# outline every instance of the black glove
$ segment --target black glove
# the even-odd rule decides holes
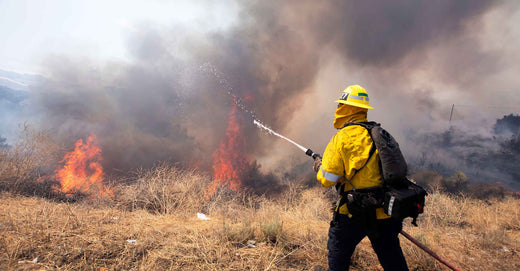
[[[319,171],[322,164],[322,159],[319,157],[318,157],[314,160],[313,169],[316,173]]]

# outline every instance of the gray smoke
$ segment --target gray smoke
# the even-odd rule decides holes
[[[321,33],[329,34],[328,38],[339,51],[346,53],[347,59],[364,65],[368,64],[377,65],[393,65],[412,52],[418,50],[423,50],[436,42],[441,42],[457,35],[464,30],[464,25],[474,17],[478,17],[489,8],[493,6],[495,1],[424,1],[400,0],[391,2],[385,1],[343,1],[337,6],[333,4],[329,8],[333,15],[330,20],[324,20],[321,25],[322,29]]]
[[[218,148],[227,127],[229,111],[234,102],[227,92],[231,92],[262,121],[274,129],[316,150],[323,150],[334,132],[331,128],[335,100],[340,91],[350,84],[360,84],[369,90],[375,110],[368,117],[381,122],[399,139],[409,157],[420,157],[423,152],[421,143],[426,141],[422,135],[449,129],[448,120],[452,104],[456,104],[455,124],[471,141],[476,132],[489,139],[493,118],[502,117],[488,105],[509,103],[520,104],[516,89],[518,81],[511,69],[518,68],[520,55],[509,41],[515,41],[514,24],[502,25],[518,16],[519,5],[514,1],[381,1],[308,1],[239,1],[238,23],[229,29],[204,34],[187,26],[158,27],[144,24],[128,40],[132,60],[127,63],[95,63],[66,56],[54,56],[46,63],[52,78],[43,86],[32,102],[43,126],[58,130],[64,141],[72,141],[91,132],[98,133],[108,167],[124,169],[168,159],[210,169],[213,151]],[[249,114],[242,111],[247,147],[242,151],[252,160],[263,161],[268,169],[287,166],[299,152],[256,129]],[[214,67],[214,73],[208,71],[205,67]],[[301,164],[303,156],[293,164]],[[499,114],[509,113],[506,107]]]

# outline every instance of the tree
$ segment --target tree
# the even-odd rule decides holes
[[[494,129],[494,133],[496,134],[513,133],[511,134],[516,135],[520,134],[520,115],[519,115],[509,114],[511,115],[507,115],[502,118],[497,120],[493,128]]]

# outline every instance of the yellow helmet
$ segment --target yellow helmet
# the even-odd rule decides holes
[[[373,107],[369,106],[369,99],[367,91],[362,87],[359,85],[351,85],[346,88],[341,94],[340,98],[337,100],[335,102],[349,105],[368,109],[373,109]]]

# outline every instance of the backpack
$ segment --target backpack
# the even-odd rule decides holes
[[[379,153],[380,163],[380,167],[383,179],[385,184],[395,187],[400,187],[405,185],[405,183],[407,172],[407,165],[397,142],[392,135],[382,128],[379,123],[373,122],[364,122],[358,123],[348,122],[344,127],[355,125],[361,126],[368,130],[369,134],[371,137],[375,146]]]
[[[416,221],[419,214],[423,213],[424,207],[425,197],[427,193],[423,188],[408,180],[407,176],[407,164],[397,142],[393,136],[381,127],[380,123],[372,122],[364,122],[356,123],[350,122],[345,124],[344,128],[349,126],[356,125],[362,126],[367,130],[373,141],[373,145],[368,158],[367,164],[374,152],[374,146],[378,150],[379,156],[379,165],[382,175],[384,196],[378,199],[386,214],[394,218],[401,219],[408,217],[413,217],[412,224],[417,226]]]

